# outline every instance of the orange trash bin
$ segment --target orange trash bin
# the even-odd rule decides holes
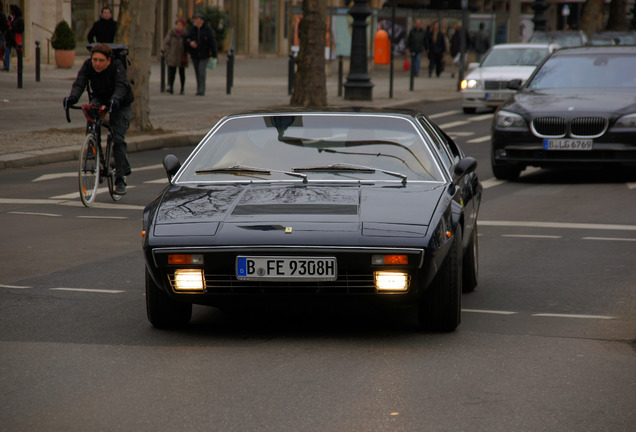
[[[376,32],[374,39],[374,64],[390,64],[390,52],[391,46],[388,33],[384,30],[381,29]]]

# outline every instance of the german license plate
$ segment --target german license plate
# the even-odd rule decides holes
[[[273,257],[238,256],[236,260],[236,275],[239,280],[295,281],[332,281],[337,279],[337,262],[335,257],[287,257],[283,256]]]
[[[485,94],[485,99],[488,100],[503,100],[507,99],[510,95],[509,93],[501,92],[490,92]]]
[[[543,141],[545,150],[557,150],[580,151],[587,151],[592,150],[593,146],[593,139],[544,139]]]

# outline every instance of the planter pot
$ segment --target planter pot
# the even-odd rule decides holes
[[[76,52],[73,50],[55,50],[55,60],[57,68],[69,69],[73,67],[75,59]]]

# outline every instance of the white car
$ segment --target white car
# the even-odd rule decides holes
[[[495,45],[487,52],[481,63],[469,63],[469,73],[461,83],[462,106],[465,114],[473,114],[478,108],[496,108],[517,91],[508,88],[508,83],[512,80],[521,80],[522,83],[526,81],[538,65],[550,53],[560,46],[556,44],[508,43]]]

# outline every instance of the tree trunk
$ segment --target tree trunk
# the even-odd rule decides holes
[[[131,129],[146,131],[153,129],[149,116],[149,83],[151,64],[151,53],[153,36],[155,28],[155,21],[157,0],[121,0],[118,21],[117,41],[127,45],[129,49],[128,59],[132,62],[128,68],[128,77],[133,83],[132,88],[136,99],[132,105]]]
[[[299,25],[299,31],[300,47],[297,60],[297,70],[290,104],[297,106],[327,106],[327,99],[325,65],[326,15],[326,0],[303,0],[302,7],[303,17]]]
[[[587,0],[585,4],[580,22],[580,29],[590,35],[597,32],[601,29],[601,25],[603,16],[603,8],[604,0]]]
[[[608,21],[606,30],[620,31],[624,31],[628,29],[627,14],[627,0],[611,0],[610,7],[610,12]]]

